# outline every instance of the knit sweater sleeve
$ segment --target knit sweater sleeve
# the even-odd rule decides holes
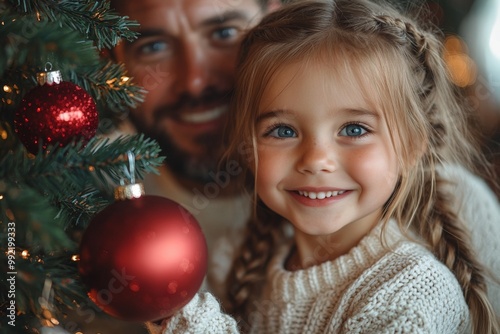
[[[221,310],[218,302],[209,292],[200,292],[181,310],[170,318],[166,319],[159,325],[152,323],[146,323],[146,327],[151,334],[173,334],[177,333],[196,334],[234,334],[239,333],[236,321],[228,315],[224,314]]]

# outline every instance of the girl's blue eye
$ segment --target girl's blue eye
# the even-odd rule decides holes
[[[296,137],[296,135],[295,131],[291,128],[287,126],[278,126],[276,127],[270,131],[268,135],[272,137],[283,138],[287,138]]]
[[[350,124],[341,129],[340,136],[357,137],[364,135],[367,131],[365,128],[357,124]]]

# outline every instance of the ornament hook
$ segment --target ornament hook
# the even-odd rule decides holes
[[[120,181],[120,185],[114,191],[114,196],[115,200],[122,200],[142,197],[145,193],[144,188],[142,183],[136,183],[135,176],[135,156],[132,151],[128,151],[127,154],[129,164],[129,168],[124,170],[130,180],[130,184],[125,184],[125,182],[122,178]]]
[[[37,81],[40,86],[42,86],[45,84],[51,85],[54,84],[60,84],[62,81],[62,76],[60,71],[58,70],[52,70],[52,63],[50,62],[46,62],[45,67],[43,72],[41,72],[37,73]]]
[[[128,157],[129,167],[130,174],[131,184],[134,184],[135,182],[135,157],[132,152],[133,151],[128,151],[127,153]]]
[[[52,63],[50,62],[46,62],[45,65],[44,69],[46,73],[47,72],[52,71]]]

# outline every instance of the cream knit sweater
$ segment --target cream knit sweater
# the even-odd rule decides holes
[[[354,248],[347,254],[329,262],[303,270],[291,272],[284,269],[283,265],[290,250],[290,244],[285,244],[278,250],[269,267],[266,286],[261,297],[254,302],[255,309],[245,323],[238,326],[232,318],[222,312],[216,299],[209,293],[200,293],[178,313],[158,326],[147,324],[151,333],[239,333],[239,328],[250,328],[251,333],[463,333],[470,333],[469,311],[458,283],[451,272],[421,245],[408,240],[402,235],[394,222],[389,223],[385,237],[389,248],[382,245],[379,236],[381,230],[379,226],[372,231]],[[461,180],[450,188],[460,201],[456,203],[462,215],[472,215],[475,219],[469,219],[475,242],[487,243],[478,252],[489,265],[495,265],[495,254],[491,254],[487,245],[498,247],[498,234],[490,235],[486,241],[487,234],[500,232],[500,208],[496,200],[480,180],[459,167],[441,172],[453,180]],[[498,297],[498,286],[489,291],[492,301]],[[482,232],[474,229],[487,230]]]
[[[289,245],[284,245],[273,259],[268,272],[268,283],[262,297],[254,303],[255,309],[247,321],[252,333],[424,333],[466,333],[469,325],[469,312],[459,285],[452,273],[420,245],[404,240],[395,224],[390,223],[386,236],[392,251],[382,245],[379,238],[380,228],[375,229],[347,254],[335,260],[303,270],[291,272],[284,269],[283,264],[289,252]],[[184,309],[162,325],[161,333],[239,333],[234,320],[220,312],[217,302],[209,294],[202,294],[190,302]]]

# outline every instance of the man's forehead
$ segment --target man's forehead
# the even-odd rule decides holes
[[[261,17],[263,13],[262,9],[257,0],[142,0],[138,1],[128,0],[120,3],[117,8],[120,14],[128,16],[130,19],[138,21],[141,26],[134,30],[140,31],[149,30],[164,31],[169,34],[176,35],[182,32],[193,31],[207,28],[235,20],[250,23]]]
[[[112,7],[118,10],[119,12],[129,16],[136,16],[133,14],[141,14],[141,12],[153,12],[157,10],[169,10],[200,15],[204,14],[211,15],[227,11],[242,10],[240,11],[250,10],[254,10],[261,7],[258,0],[142,0],[138,1],[128,0],[124,0],[120,1],[112,1]]]

